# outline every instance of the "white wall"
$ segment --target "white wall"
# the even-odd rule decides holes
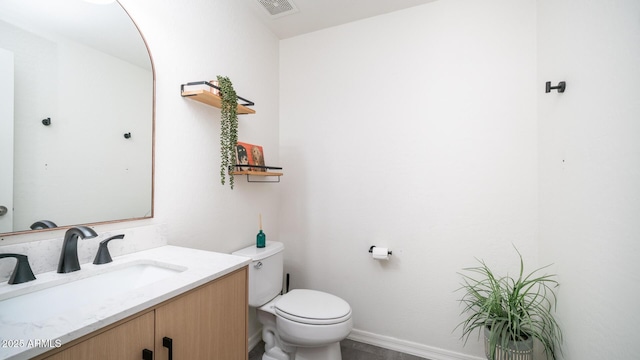
[[[564,94],[538,92],[539,112],[540,186],[540,258],[545,262],[554,262],[561,284],[558,315],[565,334],[565,359],[638,359],[636,334],[640,316],[637,301],[640,290],[640,170],[640,100],[640,2],[633,0],[538,0],[538,89],[544,89],[544,81],[567,81],[567,88]]]
[[[271,164],[279,164],[278,129],[278,40],[252,17],[242,4],[231,1],[192,0],[179,2],[165,1],[126,1],[122,3],[137,22],[149,44],[156,71],[156,123],[155,208],[156,222],[165,226],[170,243],[212,250],[229,252],[255,242],[258,224],[258,214],[262,213],[267,238],[278,233],[278,218],[277,209],[279,185],[247,183],[246,179],[237,177],[234,191],[220,184],[219,169],[220,160],[219,151],[220,110],[180,96],[180,85],[187,82],[214,79],[217,74],[229,76],[238,94],[255,102],[257,114],[239,116],[239,140],[263,145],[267,162]]]
[[[229,252],[254,243],[258,227],[258,214],[262,212],[264,229],[268,239],[274,239],[279,231],[278,194],[283,185],[247,183],[245,178],[237,178],[234,191],[220,184],[219,173],[219,110],[180,96],[180,85],[187,82],[213,79],[217,74],[230,76],[239,95],[254,101],[257,114],[240,117],[240,140],[263,145],[267,163],[279,165],[278,127],[278,40],[237,1],[188,0],[184,1],[122,0],[123,5],[137,23],[148,42],[155,66],[156,88],[155,203],[155,219],[95,227],[99,234],[126,232],[125,241],[154,243],[153,235],[157,246],[159,240],[178,245],[222,252]],[[38,272],[55,269],[64,231],[0,237],[0,244],[13,244],[2,249],[27,252],[38,265]],[[90,254],[95,255],[97,242],[79,242],[82,262],[90,261]],[[49,260],[36,250],[44,248],[39,241],[26,244],[22,241],[47,240]],[[120,248],[114,243],[113,256],[140,248]],[[0,269],[7,277],[11,269]],[[152,229],[136,231],[138,227]]]
[[[474,264],[474,257],[483,258],[498,270],[515,269],[517,256],[511,244],[520,248],[532,270],[537,264],[537,222],[538,207],[536,99],[536,1],[493,0],[489,1],[456,0],[438,2],[282,41],[280,54],[281,158],[288,175],[282,179],[281,238],[286,247],[286,270],[292,273],[292,286],[325,290],[344,298],[353,306],[356,337],[375,341],[398,340],[422,355],[437,359],[460,356],[456,352],[480,356],[482,350],[474,335],[464,349],[460,331],[452,331],[461,318],[455,289],[459,286],[459,269]],[[387,246],[394,252],[389,263],[374,262],[367,252],[370,245]]]

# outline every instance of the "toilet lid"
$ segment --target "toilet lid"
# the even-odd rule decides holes
[[[309,324],[333,324],[342,322],[348,320],[351,315],[351,309],[349,304],[345,301],[337,296],[319,291],[304,289],[295,289],[282,296],[275,304],[276,314],[293,321]]]

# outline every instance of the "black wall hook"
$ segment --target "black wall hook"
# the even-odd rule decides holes
[[[124,138],[129,139],[131,138],[131,133],[129,132],[124,134]]]
[[[51,124],[51,120],[50,118],[46,118],[42,120],[42,124],[46,126],[49,126]]]
[[[552,87],[550,81],[548,81],[546,82],[545,93],[550,93],[552,89],[553,90],[557,90],[558,93],[562,93],[565,91],[566,87],[566,82],[564,81],[559,82],[557,86]]]

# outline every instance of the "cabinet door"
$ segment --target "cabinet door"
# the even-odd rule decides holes
[[[163,338],[167,337],[172,340],[173,354],[173,359],[204,360],[246,360],[248,356],[247,331],[248,302],[247,297],[247,269],[246,267],[194,290],[156,309],[156,360],[165,360],[169,359],[168,349],[163,347]]]
[[[143,349],[153,350],[154,346],[154,312],[152,311],[147,313],[88,339],[46,358],[45,360],[141,360]]]

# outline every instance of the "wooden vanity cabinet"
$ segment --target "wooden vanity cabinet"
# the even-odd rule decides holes
[[[111,360],[122,359],[142,359],[142,349],[154,349],[154,312],[152,311],[137,317],[99,334],[91,337],[53,355],[45,358],[47,360],[56,360],[97,359]]]
[[[247,272],[245,267],[243,271],[237,272],[201,287],[196,291],[190,292],[157,308],[155,312],[156,337],[155,342],[156,346],[155,359],[159,360],[168,359],[168,349],[161,346],[165,337],[172,339],[174,359],[205,360],[246,360],[248,356],[247,331]]]
[[[143,349],[153,350],[153,360],[169,360],[169,349],[164,346],[170,338],[173,360],[248,360],[248,331],[247,266],[234,272],[160,304],[139,314],[132,316],[105,330],[99,330],[97,334],[90,334],[79,340],[36,358],[46,360],[143,360]]]

